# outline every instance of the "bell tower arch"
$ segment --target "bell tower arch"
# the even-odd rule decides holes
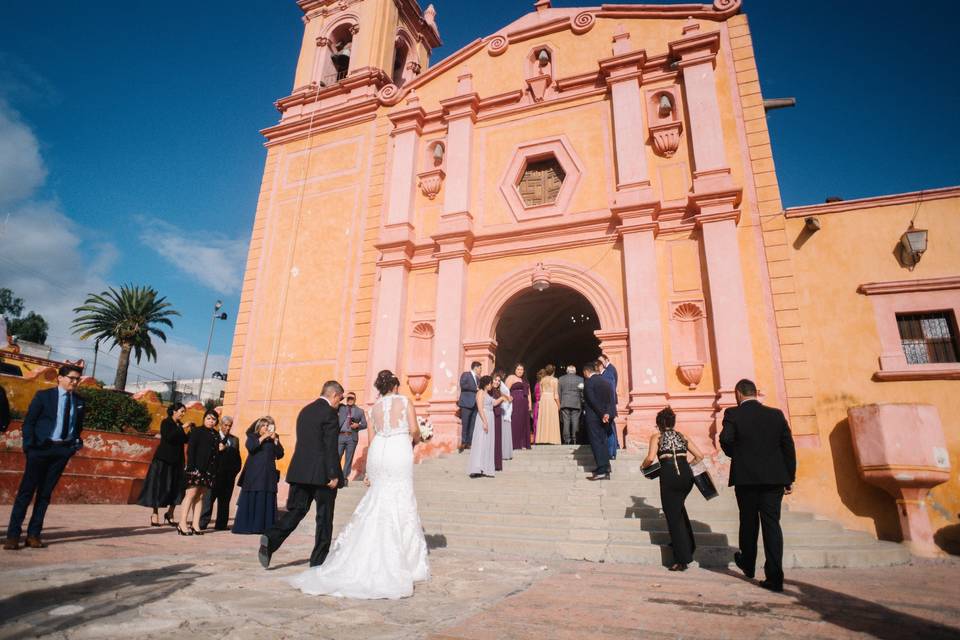
[[[422,70],[427,68],[432,50],[441,44],[436,22],[436,11],[431,4],[422,12],[417,0],[296,0],[304,14],[304,35],[295,78],[294,90],[311,85],[331,86],[354,74],[365,74],[383,84],[391,83],[400,86],[416,77]]]

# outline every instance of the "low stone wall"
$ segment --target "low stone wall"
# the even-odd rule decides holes
[[[70,461],[53,495],[53,503],[110,504],[130,504],[137,500],[148,468],[159,442],[157,436],[84,430],[83,434],[84,446]],[[21,479],[26,459],[22,449],[22,423],[14,420],[7,432],[0,434],[0,503],[8,504],[12,503]]]

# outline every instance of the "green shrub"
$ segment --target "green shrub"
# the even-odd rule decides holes
[[[139,432],[148,432],[151,421],[151,416],[146,406],[142,404],[123,392],[88,387],[84,387],[77,392],[86,402],[86,408],[83,428],[115,432],[121,432],[124,426],[130,427]]]

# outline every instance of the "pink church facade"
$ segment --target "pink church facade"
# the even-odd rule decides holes
[[[520,19],[430,67],[429,54],[440,42],[435,11],[408,0],[298,0],[304,12],[303,42],[292,95],[277,101],[281,122],[265,130],[268,154],[246,270],[226,397],[227,409],[246,421],[269,412],[289,440],[299,408],[317,396],[323,380],[337,378],[364,403],[373,399],[372,381],[379,369],[392,368],[438,434],[419,455],[455,448],[459,426],[454,415],[459,375],[472,360],[504,368],[576,365],[605,351],[619,370],[620,439],[627,447],[649,435],[655,413],[668,404],[677,412],[681,428],[715,453],[719,416],[734,403],[732,389],[738,378],[755,378],[766,401],[787,412],[810,482],[809,503],[864,528],[891,515],[861,514],[844,500],[831,434],[840,408],[828,403],[817,375],[825,347],[810,323],[818,303],[811,294],[823,273],[796,248],[804,219],[782,209],[749,29],[738,0],[676,5],[613,5],[561,10],[542,0]],[[957,278],[957,258],[932,250],[920,265],[933,278]],[[946,236],[956,228],[945,214],[960,198],[954,189],[927,204]],[[897,229],[903,212],[893,203],[871,219],[880,228]],[[860,402],[880,401],[884,393],[870,371]],[[931,394],[959,371],[947,366],[927,380]],[[957,468],[957,425],[946,424],[949,456]],[[864,257],[865,274],[877,273],[881,257]],[[955,513],[958,497],[947,491],[940,501]],[[883,340],[889,327],[863,329]],[[942,295],[953,300],[959,290],[955,281]],[[886,280],[902,279],[900,264]],[[874,322],[864,306],[856,317]],[[832,497],[817,505],[822,488]]]

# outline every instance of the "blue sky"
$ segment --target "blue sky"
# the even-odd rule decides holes
[[[226,368],[246,248],[265,156],[259,129],[277,122],[274,100],[289,93],[302,31],[299,10],[293,0],[72,2],[49,4],[21,0],[3,3],[0,22],[0,286],[10,286],[53,322],[50,341],[69,355],[89,355],[69,337],[70,309],[89,291],[126,282],[153,285],[183,313],[157,363],[143,361],[131,378],[198,374],[214,300],[221,298],[231,319],[218,323],[209,371]],[[953,67],[956,14],[954,2],[746,0],[765,97],[797,96],[798,107],[768,115],[785,206],[821,202],[826,196],[859,197],[960,184],[960,73]],[[476,38],[491,33],[532,8],[533,0],[435,1],[444,45],[433,57],[434,63]],[[578,6],[586,3],[555,0],[554,6]]]

